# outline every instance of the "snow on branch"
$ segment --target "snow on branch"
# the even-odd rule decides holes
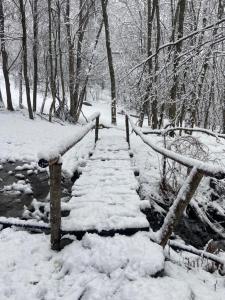
[[[174,42],[170,42],[163,45],[158,48],[155,53],[154,53],[149,56],[144,60],[133,67],[121,80],[123,80],[133,72],[137,69],[143,65],[144,65],[151,59],[158,55],[159,52],[164,49],[170,47],[175,46],[180,43],[194,36],[212,28],[221,24],[225,22],[225,18],[224,18],[222,19],[221,19],[215,23],[209,25],[195,31],[194,31],[187,35],[179,39]]]
[[[197,132],[204,133],[211,136],[215,137],[216,139],[221,138],[225,139],[225,135],[223,134],[215,133],[207,129],[197,127],[193,128],[183,127],[172,127],[174,128],[170,128],[162,130],[142,129],[142,133],[146,135],[148,134],[165,135],[169,134],[171,132],[178,131],[182,131]]]

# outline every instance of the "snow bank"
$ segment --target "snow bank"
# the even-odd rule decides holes
[[[72,142],[88,131],[94,126],[94,122],[86,126],[74,125],[67,125],[63,126],[57,123],[54,124],[38,118],[35,120],[30,120],[20,112],[8,113],[10,112],[0,112],[0,121],[2,125],[0,128],[0,160],[3,161],[9,160],[13,161],[17,160],[30,161],[37,161],[39,152],[46,152],[46,149],[54,151],[54,155],[64,149]]]

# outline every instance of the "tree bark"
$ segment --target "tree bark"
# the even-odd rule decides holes
[[[48,23],[49,29],[48,27],[49,33],[49,41],[48,39],[49,55],[50,73],[50,83],[52,98],[52,102],[49,113],[49,120],[51,123],[52,117],[53,110],[55,112],[56,93],[56,88],[54,79],[53,64],[53,59],[52,40],[52,11],[51,13],[52,7],[51,8],[52,1],[50,0],[48,0]]]
[[[158,55],[156,55],[155,60],[155,64],[154,87],[155,89],[152,104],[152,127],[153,129],[157,129],[158,125],[158,105],[157,94],[157,90],[155,87],[155,86],[157,82],[157,72],[159,68],[159,64]],[[156,37],[156,52],[158,51],[160,44],[161,35],[160,20],[159,2],[158,0],[154,0],[153,5],[155,6],[156,16],[156,24],[157,28]]]
[[[65,119],[65,84],[64,80],[63,65],[62,56],[61,39],[61,5],[59,1],[57,2],[58,22],[58,43],[59,59],[60,77],[61,84],[62,96],[61,110],[62,118]]]
[[[15,110],[14,109],[12,104],[12,100],[11,93],[9,76],[8,63],[8,56],[5,45],[5,20],[3,6],[3,0],[0,0],[0,34],[1,46],[2,60],[2,64],[4,77],[6,90],[7,100],[7,109],[11,111]]]
[[[176,116],[177,104],[176,105],[177,97],[177,93],[179,82],[178,83],[179,75],[177,74],[179,63],[179,54],[181,53],[182,49],[182,42],[180,42],[176,44],[176,46],[174,56],[173,72],[174,74],[173,79],[173,83],[170,92],[170,97],[171,103],[169,106],[169,118],[173,121],[175,121]],[[178,31],[177,38],[178,40],[182,38],[183,36],[184,21],[185,13],[186,0],[179,0],[178,4],[178,10],[176,11],[179,11],[178,18]],[[173,32],[172,35],[174,39],[175,31],[175,27],[177,22],[175,19],[174,24]]]
[[[111,84],[111,121],[113,125],[116,125],[117,120],[116,115],[116,85],[114,68],[113,61],[111,46],[110,34],[109,27],[108,16],[107,12],[106,1],[105,0],[101,0],[102,10],[103,18],[105,29],[105,35],[107,54],[108,60],[108,64],[110,76]]]
[[[33,75],[33,111],[36,112],[37,106],[37,93],[38,75],[38,0],[33,0],[33,64],[34,68]]]
[[[74,57],[75,57],[74,52],[74,42],[71,35],[71,31],[70,14],[70,0],[67,0],[66,5],[66,13],[65,20],[67,37],[68,53],[68,58],[69,78],[69,83],[70,103],[70,114],[72,118],[75,118],[76,112],[76,104],[74,100],[74,95],[75,75],[75,69],[74,64],[75,66]]]
[[[30,119],[33,119],[33,115],[31,103],[30,92],[30,87],[28,73],[27,51],[27,41],[26,22],[25,7],[23,1],[24,0],[19,0],[21,17],[22,31],[22,39],[23,57],[23,61],[24,77],[26,90],[27,102],[28,110]]]
[[[22,109],[23,107],[23,56],[22,54],[20,60],[19,73],[19,108]]]

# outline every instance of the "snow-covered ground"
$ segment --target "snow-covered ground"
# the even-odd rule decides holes
[[[150,241],[147,233],[138,233],[132,237],[116,236],[112,238],[103,238],[96,235],[87,234],[81,241],[75,241],[58,253],[49,250],[49,236],[42,234],[33,235],[23,231],[17,231],[13,229],[5,229],[0,232],[0,284],[1,300],[22,300],[35,299],[56,300],[60,299],[67,300],[76,300],[80,299],[87,300],[147,300],[151,299],[158,300],[186,300],[190,299],[213,300],[224,300],[225,279],[217,274],[210,274],[198,268],[185,268],[182,257],[171,251],[171,259],[164,263],[162,249]],[[161,277],[155,278],[150,277],[158,270],[160,271],[164,266],[164,272]]]
[[[58,253],[51,251],[49,247],[49,236],[42,234],[33,235],[27,232],[13,228],[0,231],[0,300],[22,300],[30,299],[51,300],[55,299],[76,300],[109,300],[146,300],[151,299],[158,300],[178,300],[182,299],[211,300],[223,300],[225,296],[225,279],[216,272],[212,274],[203,270],[201,266],[187,264],[187,261],[196,261],[196,257],[192,255],[180,255],[171,250],[163,253],[161,248],[151,242],[147,233],[139,233],[131,237],[117,236],[110,238],[105,238],[88,234],[80,241],[75,241]],[[52,149],[58,144],[74,136],[80,129],[82,125],[61,125],[57,123],[52,124],[37,117],[33,122],[22,112],[9,113],[0,111],[0,163],[3,168],[5,160],[18,160],[35,164],[39,154],[47,146]],[[140,180],[143,184],[146,194],[150,194],[153,199],[158,197],[158,186],[160,177],[159,164],[161,158],[132,133],[131,138],[131,150],[134,154],[134,167],[140,170]],[[76,168],[87,160],[89,152],[93,150],[95,134],[91,133],[63,157],[63,169],[70,174]],[[102,121],[109,124],[110,116],[110,104],[100,99],[93,107],[86,107],[84,112],[87,117],[95,111],[102,112]],[[225,146],[223,141],[215,145],[215,139],[204,136],[200,137],[210,148],[214,160],[223,158]],[[125,138],[124,123],[124,116],[118,115],[119,129]],[[164,271],[159,278],[151,278],[156,271],[160,271],[164,266]],[[150,136],[155,142],[161,144],[161,138]],[[167,258],[164,263],[164,254]]]

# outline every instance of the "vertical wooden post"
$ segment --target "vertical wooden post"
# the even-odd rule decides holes
[[[125,117],[126,134],[126,140],[129,146],[130,149],[130,144],[129,129],[129,120],[127,114]]]
[[[61,170],[62,164],[57,162],[49,166],[50,174],[50,219],[51,231],[50,229],[51,237],[51,249],[54,250],[58,251],[60,250],[61,230]]]
[[[98,136],[99,128],[99,115],[96,119],[95,133],[95,144],[98,140]]]

